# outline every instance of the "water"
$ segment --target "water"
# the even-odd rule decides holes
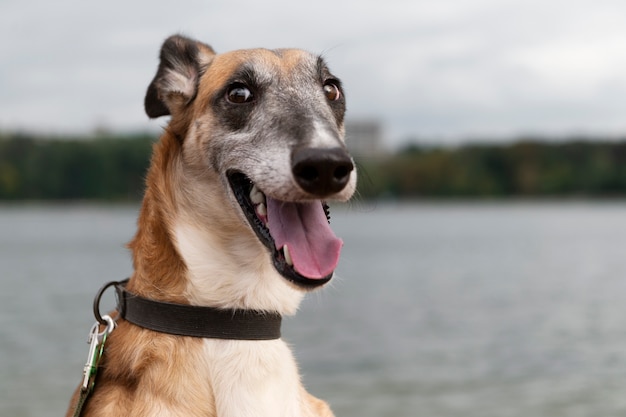
[[[499,417],[617,416],[626,414],[626,255],[626,202],[571,203],[511,203],[419,204],[360,206],[333,210],[332,227],[346,241],[338,274],[331,287],[308,297],[297,316],[287,320],[282,333],[293,346],[308,390],[330,402],[337,416],[352,417],[458,416]],[[93,321],[90,302],[101,283],[126,277],[131,271],[130,257],[123,246],[133,235],[137,206],[0,206],[0,416],[62,416],[73,388],[78,382],[87,351],[86,334]]]

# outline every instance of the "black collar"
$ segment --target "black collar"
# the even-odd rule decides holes
[[[128,280],[112,283],[116,288],[119,316],[138,326],[159,332],[184,336],[239,340],[271,340],[280,338],[282,316],[275,312],[267,312],[252,310],[230,309],[221,309],[210,307],[179,304],[151,300],[134,294],[125,289]]]

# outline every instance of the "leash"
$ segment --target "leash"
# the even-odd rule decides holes
[[[73,416],[80,417],[86,401],[93,391],[95,386],[95,381],[100,360],[104,351],[104,346],[108,335],[114,330],[116,323],[109,315],[100,316],[100,320],[93,325],[89,333],[89,338],[87,342],[89,345],[89,350],[87,360],[83,370],[83,381],[79,389],[79,393]],[[105,324],[104,330],[100,332],[100,324]]]
[[[282,316],[278,313],[253,310],[235,309],[220,309],[212,307],[187,305],[151,300],[129,292],[126,288],[128,280],[107,282],[96,294],[93,304],[93,311],[96,321],[89,333],[89,349],[87,361],[83,370],[83,379],[73,416],[80,417],[86,401],[94,390],[98,366],[105,352],[104,348],[107,337],[116,327],[116,322],[120,317],[137,326],[162,333],[183,336],[237,340],[273,340],[281,337]],[[109,287],[115,287],[118,314],[115,320],[108,315],[100,315],[100,300]],[[100,333],[100,326],[104,326],[104,330]]]

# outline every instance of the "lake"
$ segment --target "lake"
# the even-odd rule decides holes
[[[626,201],[575,202],[520,202],[363,204],[333,207],[332,227],[345,243],[339,270],[330,287],[308,296],[297,316],[285,320],[282,336],[292,344],[308,390],[330,402],[337,417],[418,417],[496,417],[622,416],[626,411]],[[86,335],[94,320],[90,309],[94,294],[104,282],[126,278],[131,272],[130,256],[123,245],[133,236],[138,206],[82,205],[0,205],[0,416],[63,416],[74,387],[78,384],[87,352]]]

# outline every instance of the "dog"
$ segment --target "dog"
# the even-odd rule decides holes
[[[331,73],[322,57],[297,49],[252,49],[216,54],[210,46],[177,34],[165,41],[161,49],[159,66],[145,96],[145,109],[149,117],[171,116],[159,141],[155,143],[136,232],[128,247],[132,250],[134,271],[126,287],[130,293],[155,301],[230,310],[251,310],[280,315],[294,315],[304,294],[331,281],[343,242],[330,230],[326,201],[348,201],[356,189],[356,169],[344,141],[345,94],[340,80]],[[313,417],[334,415],[327,404],[304,390],[292,353],[284,340],[235,340],[174,335],[143,328],[117,316],[117,326],[107,339],[94,390],[83,407],[83,416]]]

